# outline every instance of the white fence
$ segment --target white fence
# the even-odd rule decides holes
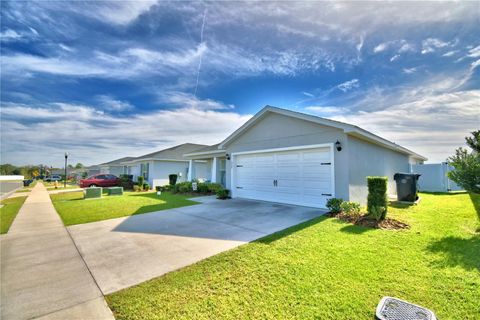
[[[446,162],[442,163],[434,164],[429,164],[411,165],[411,172],[421,174],[419,178],[418,185],[420,191],[437,192],[459,191],[463,189],[447,177],[447,173],[453,170],[453,167],[449,166]]]
[[[20,175],[0,175],[0,181],[13,181],[24,180],[24,176]]]

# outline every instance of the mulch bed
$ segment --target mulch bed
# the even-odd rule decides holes
[[[363,215],[358,218],[342,213],[335,214],[330,212],[325,215],[332,217],[334,217],[347,222],[360,226],[378,229],[392,230],[396,230],[409,229],[410,227],[409,225],[403,222],[399,221],[395,219],[387,218],[383,220],[378,221],[365,215]]]

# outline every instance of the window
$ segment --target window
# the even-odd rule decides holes
[[[144,177],[145,180],[148,180],[149,170],[149,163],[142,163],[140,167],[140,175]]]
[[[106,175],[97,175],[95,178],[95,179],[104,180],[106,179]]]

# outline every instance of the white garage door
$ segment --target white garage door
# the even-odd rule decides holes
[[[324,208],[327,200],[333,196],[333,157],[330,147],[307,149],[289,151],[271,152],[237,155],[234,167],[234,196],[244,198]]]

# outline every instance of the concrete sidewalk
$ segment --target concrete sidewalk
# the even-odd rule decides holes
[[[47,191],[43,184],[39,183],[33,189],[17,216],[6,236],[1,238],[1,319],[33,319],[37,318],[46,319],[115,319],[105,302],[103,295],[85,264],[68,232],[54,208]]]

